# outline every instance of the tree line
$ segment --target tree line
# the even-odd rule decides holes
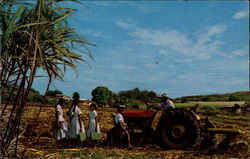
[[[31,88],[28,95],[26,99],[26,102],[32,104],[32,103],[37,104],[37,103],[52,104],[52,105],[56,104],[57,98],[56,100],[57,94],[63,94],[62,91],[55,89],[57,90],[49,90],[46,95],[47,97],[48,98],[44,98],[44,95],[40,94],[40,92],[32,88]],[[11,105],[15,100],[13,96],[12,95],[10,99],[10,92],[3,92],[5,93],[1,94],[1,102],[4,103],[9,102]],[[17,93],[16,91],[13,93]]]
[[[91,94],[93,95],[92,101],[96,102],[99,106],[107,106],[116,107],[120,105],[124,105],[135,108],[139,108],[139,106],[148,102],[159,102],[159,98],[156,97],[158,96],[154,91],[142,90],[138,89],[140,88],[135,88],[131,90],[119,91],[121,92],[115,93],[113,92],[106,87],[100,86],[92,90]]]
[[[92,97],[92,101],[97,103],[100,107],[107,106],[116,107],[119,105],[125,105],[130,106],[134,108],[139,108],[139,105],[144,104],[147,102],[159,102],[159,99],[156,97],[158,96],[154,91],[142,90],[138,89],[140,88],[136,88],[129,90],[121,91],[117,93],[112,92],[109,88],[103,86],[99,86],[94,89],[93,89],[91,93]],[[31,104],[34,103],[41,103],[43,99],[44,101],[43,102],[44,104],[48,104],[55,105],[58,97],[58,94],[63,94],[63,92],[57,89],[55,90],[48,90],[46,95],[47,97],[48,98],[44,99],[44,96],[40,94],[40,92],[34,89],[31,89],[27,98],[26,101]],[[2,95],[2,102],[6,102],[7,101],[9,96],[8,92],[6,92],[6,93]],[[10,99],[11,104],[13,101],[14,103],[14,99]],[[80,93],[76,92],[74,92],[78,94]]]
[[[91,93],[92,95],[92,101],[96,102],[100,107],[107,106],[116,107],[119,105],[125,105],[130,106],[134,108],[139,108],[139,106],[148,102],[153,103],[158,103],[159,99],[157,93],[153,91],[145,90],[140,90],[139,88],[135,88],[130,90],[121,91],[117,93],[112,92],[109,88],[103,86],[99,86],[94,89],[93,89]],[[184,103],[190,101],[245,101],[250,100],[248,96],[249,92],[245,91],[240,91],[242,92],[238,92],[223,94],[202,95],[194,96],[186,96],[179,98],[174,99],[175,102],[179,102]],[[43,99],[43,103],[52,105],[56,104],[58,96],[56,95],[60,94],[63,94],[63,92],[57,89],[55,90],[48,90],[46,96],[47,94],[47,98],[44,99],[44,96],[40,94],[40,92],[34,89],[31,89],[27,98],[26,101],[31,104],[34,103],[34,104],[41,103]],[[8,102],[12,103],[14,102],[14,98],[12,98],[8,99],[10,93],[6,92],[5,93],[1,95],[1,101],[3,102],[7,102],[7,100],[11,100]],[[80,95],[78,92],[74,92],[77,93]],[[66,102],[69,103],[71,102]]]
[[[189,96],[185,96],[178,98],[175,99],[176,102],[179,102],[184,103],[190,101],[202,101],[206,102],[221,101],[248,101],[250,100],[249,91],[238,91],[240,92],[236,92],[221,94],[217,94],[201,95]]]

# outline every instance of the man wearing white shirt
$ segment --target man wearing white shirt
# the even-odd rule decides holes
[[[124,123],[124,119],[121,113],[122,113],[123,110],[124,109],[119,107],[117,110],[117,113],[115,115],[115,123],[118,124]]]
[[[171,101],[166,93],[163,93],[160,98],[161,98],[161,103],[158,105],[152,105],[148,102],[147,104],[146,102],[147,108],[148,109],[153,108],[158,110],[162,109],[161,110],[165,111],[169,109],[170,107],[170,109],[174,109],[175,107],[172,101]]]
[[[120,106],[117,108],[117,112],[114,117],[114,127],[112,131],[113,133],[111,134],[115,136],[111,137],[117,141],[121,140],[122,136],[126,135],[128,147],[131,147],[130,142],[130,137],[129,133],[127,129],[127,126],[122,115],[122,111],[123,111],[125,107],[124,106]],[[119,144],[121,144],[120,142]]]
[[[160,108],[165,111],[170,108],[173,108],[174,110],[175,107],[172,101],[171,101],[166,93],[163,93],[161,96],[162,101],[161,102],[158,106]]]

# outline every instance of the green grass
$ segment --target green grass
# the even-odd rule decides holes
[[[219,109],[223,108],[219,105],[204,105],[200,107],[203,109],[214,109],[212,110],[217,109]]]
[[[203,103],[198,105],[200,106],[199,107],[202,109],[208,110],[210,109],[214,110],[215,109],[220,109],[224,107],[224,105],[220,104],[219,104]],[[188,108],[195,105],[197,103],[175,103],[175,107],[180,108]],[[146,105],[140,105],[140,109],[146,109]],[[153,104],[156,105],[158,104]]]
[[[175,100],[180,102],[181,101],[248,101],[250,100],[249,91],[238,91],[240,92],[236,92],[221,94],[213,94],[203,95],[187,96],[182,97],[178,98],[175,99]]]
[[[218,104],[199,104],[199,107],[202,109],[218,109],[222,108],[222,106]],[[178,108],[186,108],[196,105],[193,103],[175,103],[175,106]]]
[[[216,116],[214,117],[210,117],[211,120],[214,121],[226,123],[232,124],[236,125],[234,124],[244,126],[249,126],[249,121],[245,121],[232,119],[225,118]]]
[[[188,107],[193,106],[193,104],[187,103],[175,103],[175,106],[179,108]]]

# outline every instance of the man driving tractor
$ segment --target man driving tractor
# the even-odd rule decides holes
[[[148,110],[149,109],[152,107],[155,109],[160,110],[158,109],[163,109],[161,110],[165,111],[170,108],[172,109],[176,108],[175,107],[172,101],[171,101],[166,93],[164,93],[160,96],[161,100],[161,103],[158,105],[157,106],[153,105],[149,105],[149,103],[147,103]]]

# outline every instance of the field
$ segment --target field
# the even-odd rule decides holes
[[[134,146],[130,149],[122,148],[110,148],[103,144],[105,141],[107,131],[113,127],[112,113],[114,112],[114,108],[99,108],[98,111],[100,127],[103,134],[103,140],[99,141],[95,147],[88,141],[84,142],[83,144],[78,146],[69,144],[62,148],[57,146],[52,129],[52,122],[55,118],[55,112],[54,107],[47,106],[42,108],[40,114],[38,114],[40,107],[38,106],[27,106],[24,117],[22,120],[23,124],[22,127],[22,132],[20,140],[19,153],[23,158],[77,158],[108,158],[112,159],[117,158],[147,159],[152,158],[172,159],[189,158],[231,158],[249,158],[247,149],[237,150],[230,149],[226,151],[220,151],[216,148],[212,148],[203,150],[193,149],[195,150],[162,150],[159,145],[151,143],[140,146]],[[237,115],[233,112],[222,109],[217,109],[217,107],[224,107],[225,105],[219,102],[209,103],[205,103],[199,102],[200,109],[196,112],[202,117],[206,115],[219,127],[234,128],[239,129],[244,133],[240,136],[237,136],[236,141],[242,141],[247,142],[249,139],[250,130],[249,125],[249,118],[250,116],[249,111]],[[89,111],[87,106],[82,106],[83,115],[85,127],[88,127],[88,115]],[[185,107],[193,105],[197,103],[178,103],[176,107]],[[224,135],[217,135],[217,145],[222,139]],[[227,103],[226,106],[233,106],[236,102]],[[68,108],[64,108],[64,113],[66,113]]]
[[[211,107],[215,106],[222,107],[228,106],[229,107],[234,105],[235,104],[243,105],[244,103],[244,101],[238,101],[234,102],[224,101],[220,102],[222,101],[214,102],[194,102],[196,101],[192,102],[193,101],[186,103],[177,103],[177,106],[184,106],[182,105],[187,106],[191,106],[197,104],[201,105],[202,107],[207,106]]]

